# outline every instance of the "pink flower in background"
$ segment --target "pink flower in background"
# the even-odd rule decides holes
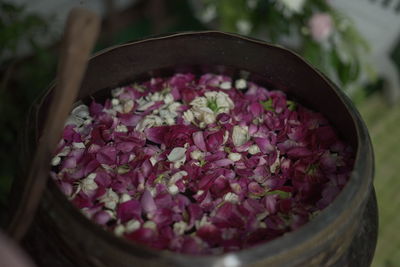
[[[329,14],[325,13],[318,13],[313,15],[309,21],[309,26],[311,33],[312,36],[315,41],[321,42],[327,39],[332,34],[333,28],[333,23],[332,18]]]

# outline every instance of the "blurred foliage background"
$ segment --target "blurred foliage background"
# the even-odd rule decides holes
[[[382,89],[385,83],[374,71],[374,65],[363,56],[369,52],[369,45],[357,31],[351,20],[330,5],[330,1],[320,0],[311,1],[303,0],[205,0],[201,1],[189,0],[168,0],[130,1],[121,9],[116,9],[112,0],[99,1],[103,7],[103,22],[101,35],[95,50],[156,34],[183,31],[216,29],[248,35],[290,47],[302,55],[336,82],[356,103],[369,128],[376,153],[376,187],[381,218],[378,246],[373,266],[395,267],[400,265],[400,237],[396,227],[400,225],[400,218],[397,214],[396,205],[400,205],[400,198],[397,193],[400,183],[396,176],[399,170],[398,162],[400,147],[398,140],[400,133],[400,108],[398,104],[391,105],[383,98]],[[29,2],[26,7],[18,1],[0,1],[0,192],[0,222],[3,226],[7,220],[8,197],[12,181],[20,168],[27,168],[28,164],[18,162],[18,139],[25,125],[26,116],[32,101],[43,92],[55,77],[61,26],[54,30],[55,13],[41,14],[29,11]],[[392,56],[400,67],[400,42]],[[88,1],[73,2],[69,7],[83,5]]]
[[[0,203],[2,210],[7,209],[4,206],[7,200],[11,182],[16,172],[20,167],[17,161],[18,145],[18,137],[24,125],[24,119],[32,101],[47,86],[54,75],[54,70],[56,62],[56,53],[45,47],[38,45],[38,40],[42,34],[46,34],[47,32],[49,21],[37,15],[24,12],[24,8],[21,6],[1,1],[0,6],[0,122],[0,145],[1,149],[0,158]],[[22,57],[17,54],[22,45],[26,45],[31,48],[32,54]],[[3,211],[0,216],[5,214]],[[0,217],[3,221],[4,217]]]
[[[326,0],[307,1],[303,0],[273,0],[269,1],[247,0],[204,0],[202,1],[193,1],[197,17],[205,24],[229,32],[237,32],[242,34],[254,36],[267,41],[284,45],[296,51],[311,62],[315,66],[326,74],[338,85],[342,88],[354,99],[362,99],[364,95],[364,85],[374,81],[376,77],[372,66],[363,55],[369,52],[369,45],[359,33],[350,18],[337,10]]]

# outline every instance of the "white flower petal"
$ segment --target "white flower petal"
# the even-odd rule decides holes
[[[196,117],[201,117],[203,113],[204,114],[206,113],[213,114],[213,112],[209,107],[205,106],[203,107],[197,107],[192,109]]]
[[[122,124],[118,125],[115,129],[115,132],[124,132],[124,133],[128,132],[128,128],[124,125],[120,125]]]
[[[228,158],[233,161],[235,162],[240,160],[241,158],[242,157],[240,153],[236,153],[232,152],[233,153],[229,153]]]
[[[114,170],[112,167],[106,164],[101,164],[101,167],[109,172],[113,172]]]
[[[169,117],[165,119],[167,125],[174,125],[175,123],[175,119],[174,119],[170,117]]]
[[[239,196],[231,192],[228,192],[228,193],[224,195],[223,199],[225,200],[223,201],[227,201],[233,203],[238,203],[239,201]]]
[[[112,96],[114,97],[118,97],[119,95],[123,93],[124,89],[121,87],[119,88],[113,89],[111,92]]]
[[[214,123],[216,120],[216,116],[221,113],[227,112],[234,107],[233,101],[229,97],[226,93],[222,92],[211,91],[205,93],[205,97],[198,97],[194,99],[191,103],[192,107],[190,111],[193,113],[193,117],[199,120],[199,126],[204,127],[205,125]],[[184,116],[186,121],[192,122],[193,120],[189,111]],[[212,110],[209,104],[212,104]]]
[[[155,222],[148,220],[150,221],[146,221],[143,225],[143,228],[147,228],[152,230],[156,230],[157,228],[157,226]]]
[[[242,189],[240,185],[241,184],[236,183],[232,183],[230,186],[233,191],[237,194],[241,194],[240,193]]]
[[[125,232],[130,233],[135,231],[140,228],[141,224],[138,220],[133,219],[129,221],[126,224],[125,228]]]
[[[211,100],[216,98],[218,93],[219,92],[213,91],[207,91],[209,92],[205,92],[205,94],[204,94],[207,99],[207,100]]]
[[[176,235],[180,236],[183,235],[186,230],[188,226],[187,222],[181,221],[179,222],[174,223],[173,228],[174,231]]]
[[[150,94],[149,93],[148,98],[152,101],[156,102],[157,101],[161,101],[162,99],[162,95],[158,92],[154,92],[156,93]]]
[[[167,93],[169,94],[166,94],[164,98],[164,102],[167,104],[169,104],[173,102],[174,102],[174,98],[172,94],[171,93]]]
[[[69,146],[64,146],[64,147],[61,152],[60,152],[56,155],[60,157],[66,156],[70,153],[71,149]]]
[[[136,109],[140,111],[145,111],[150,107],[154,105],[156,103],[153,101],[151,101],[146,103],[142,105],[141,105]]]
[[[120,105],[113,106],[112,109],[108,110],[106,110],[106,112],[114,116],[118,113],[124,113],[123,107],[120,103]]]
[[[147,115],[136,125],[135,130],[142,132],[146,129],[149,128],[156,126],[159,126],[163,124],[163,121],[160,116],[154,115]]]
[[[90,125],[92,123],[92,119],[86,119],[83,124],[86,125]]]
[[[235,81],[235,87],[240,90],[245,89],[247,86],[247,81],[243,79],[239,79]]]
[[[203,113],[202,116],[202,120],[207,124],[211,124],[215,122],[216,121],[216,117],[214,113],[210,113],[206,112],[208,113]]]
[[[131,196],[125,193],[123,193],[119,200],[119,203],[123,203],[128,201],[132,199]]]
[[[199,196],[203,194],[204,192],[204,190],[199,190],[196,192],[196,196]]]
[[[234,126],[232,135],[232,139],[235,146],[240,146],[247,142],[249,139],[248,127],[246,125],[245,127],[236,125],[237,126]]]
[[[195,223],[196,229],[200,229],[200,228],[209,224],[208,216],[207,215],[203,215],[203,216],[200,221],[198,220],[195,221]]]
[[[157,158],[157,156],[152,156],[151,158],[150,156],[150,161],[153,167],[154,166],[155,166],[158,161]]]
[[[271,173],[275,173],[276,169],[280,166],[280,160],[279,155],[280,157],[280,152],[278,149],[277,152],[278,154],[275,161],[270,167],[270,169]]]
[[[179,193],[179,188],[174,184],[169,186],[168,187],[168,192],[172,195],[177,195],[175,194]]]
[[[234,106],[233,102],[228,95],[223,92],[218,92],[216,99],[217,105],[219,109],[224,108],[225,108],[224,110],[219,112],[219,113],[224,112],[226,112],[233,108]]]
[[[186,149],[182,147],[175,147],[170,153],[167,157],[169,161],[173,162],[184,161],[186,160],[186,154],[185,156],[186,150]]]
[[[51,164],[52,166],[56,166],[60,164],[61,160],[62,159],[58,156],[56,156],[52,159]]]
[[[88,194],[93,191],[97,189],[98,187],[94,180],[96,178],[96,174],[94,173],[92,173],[85,178],[81,180],[80,180],[79,184],[80,182],[81,189],[84,193]]]
[[[189,174],[185,171],[180,171],[176,173],[170,178],[170,179],[168,183],[171,185],[176,183],[177,181],[181,179],[185,176]]]
[[[75,125],[77,127],[81,127],[84,123],[84,119],[83,119],[71,114],[67,119],[65,123],[65,125]]]
[[[133,109],[134,105],[134,104],[133,100],[128,100],[128,101],[124,103],[123,107],[123,111],[124,113],[128,113]]]
[[[225,131],[223,138],[223,143],[224,145],[227,141],[229,137],[229,131]]]
[[[85,119],[89,117],[90,117],[89,108],[85,105],[83,104],[76,107],[72,110],[71,114],[79,118]]]
[[[130,154],[129,157],[128,162],[129,162],[133,161],[136,157],[136,155],[134,154]]]
[[[232,88],[231,82],[229,81],[224,81],[226,82],[222,82],[219,87],[224,90],[228,90]]]
[[[124,234],[125,230],[125,226],[120,224],[121,225],[117,225],[114,229],[114,234],[117,236],[122,236]]]
[[[184,120],[190,123],[194,121],[194,115],[193,113],[190,109],[186,111],[183,114],[183,116]]]
[[[199,160],[203,158],[204,157],[204,153],[202,151],[198,150],[195,150],[190,153],[190,157],[195,160]]]
[[[99,201],[104,204],[105,207],[110,209],[113,210],[115,209],[118,202],[119,202],[119,198],[117,194],[110,188],[109,188],[105,194],[99,198]]]
[[[207,99],[204,97],[199,97],[195,98],[195,99],[191,101],[190,105],[193,107],[203,107],[207,106]]]
[[[111,101],[112,106],[116,106],[120,104],[120,103],[119,99],[115,98],[114,97]]]
[[[260,221],[264,220],[267,215],[269,215],[269,212],[267,211],[263,211],[265,212],[262,212],[256,215],[257,220]]]
[[[181,105],[181,104],[177,102],[173,102],[175,103],[170,103],[172,104],[168,105],[168,110],[173,113],[176,113],[176,111]]]
[[[261,152],[258,146],[259,145],[254,144],[250,146],[248,150],[249,153],[253,155],[258,153]]]

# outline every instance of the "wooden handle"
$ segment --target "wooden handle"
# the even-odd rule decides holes
[[[20,202],[11,222],[8,232],[15,240],[21,240],[28,229],[32,221],[48,179],[50,166],[50,161],[57,145],[60,139],[64,124],[70,112],[72,106],[75,100],[82,81],[83,76],[86,70],[88,58],[97,38],[100,27],[100,18],[94,13],[84,9],[76,8],[71,11],[67,19],[62,46],[55,91],[52,100],[47,119],[35,153],[28,177],[22,193]]]

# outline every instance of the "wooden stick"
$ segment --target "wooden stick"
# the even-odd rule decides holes
[[[8,231],[11,237],[19,241],[24,236],[30,225],[36,212],[38,206],[49,176],[50,165],[50,161],[60,139],[64,124],[70,112],[72,106],[75,100],[82,81],[83,76],[86,70],[88,58],[97,38],[100,27],[100,20],[98,16],[92,12],[81,8],[76,8],[71,11],[67,19],[59,64],[55,90],[49,110],[48,116],[31,165],[29,174],[24,187],[18,207],[13,217]]]

